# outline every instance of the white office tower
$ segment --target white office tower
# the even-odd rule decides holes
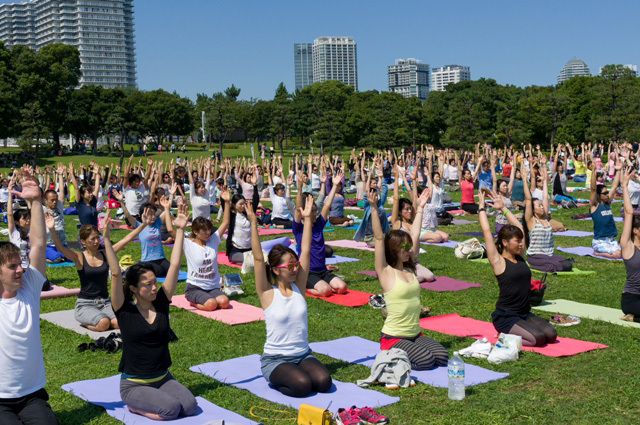
[[[388,65],[388,83],[389,91],[402,94],[405,98],[412,97],[417,97],[422,100],[426,99],[429,91],[429,77],[430,68],[428,64],[423,64],[422,61],[412,58],[406,59],[397,59],[394,65]]]
[[[356,44],[351,37],[319,37],[314,40],[313,45],[313,82],[320,82],[330,80],[337,80],[349,85],[353,86],[355,91],[358,91],[357,68],[357,55]]]
[[[590,77],[591,75],[590,70],[586,63],[579,59],[572,59],[565,64],[559,74],[557,78],[557,83],[560,83],[569,79],[576,76],[585,76]]]
[[[4,41],[7,47],[17,44],[24,44],[36,50],[51,43],[64,43],[78,47],[80,55],[82,75],[80,79],[80,85],[100,85],[106,88],[124,87],[136,87],[136,73],[133,10],[133,0],[33,0],[0,5],[0,40]]]
[[[448,84],[455,83],[462,81],[470,80],[470,67],[457,65],[448,65],[438,68],[433,68],[431,72],[431,90],[441,91],[445,91]]]

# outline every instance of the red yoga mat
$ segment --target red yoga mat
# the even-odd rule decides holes
[[[356,307],[364,305],[368,303],[369,299],[372,294],[364,292],[356,291],[352,290],[348,290],[346,294],[335,294],[335,293],[328,297],[322,297],[313,295],[308,292],[305,294],[309,297],[321,299],[330,303],[350,307]]]
[[[281,229],[273,228],[265,229],[267,228],[263,228],[258,230],[259,234],[259,236],[271,235],[275,235],[288,233],[292,233],[292,229]]]
[[[40,294],[40,299],[47,299],[63,297],[71,296],[75,296],[80,293],[80,288],[76,288],[70,289],[60,286],[55,285],[51,285],[51,290],[47,291],[42,291]]]
[[[230,262],[225,252],[219,252],[218,255],[218,264],[236,268],[241,270],[242,266],[241,265],[235,264]]]
[[[462,317],[455,313],[444,315],[424,318],[420,320],[420,324],[421,328],[441,333],[463,337],[469,337],[477,339],[487,338],[489,342],[495,343],[497,339],[498,333],[490,322],[486,322],[470,318]],[[543,347],[523,347],[523,350],[535,352],[547,356],[554,357],[571,356],[580,353],[600,348],[608,348],[608,346],[602,344],[568,338],[557,337],[556,343],[547,345]]]
[[[230,305],[228,309],[218,309],[214,311],[207,311],[199,310],[191,305],[186,299],[184,295],[172,296],[171,304],[176,307],[186,310],[204,317],[222,322],[226,324],[233,325],[242,324],[262,320],[264,320],[264,314],[261,308],[231,300]]]

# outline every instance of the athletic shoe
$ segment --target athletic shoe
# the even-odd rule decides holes
[[[389,424],[389,419],[382,415],[377,414],[373,409],[369,407],[357,408],[354,406],[350,409],[357,412],[358,416],[364,423],[373,425],[380,424]]]
[[[359,418],[357,412],[350,408],[349,409],[339,408],[335,420],[338,425],[365,425]]]
[[[372,308],[376,309],[380,309],[386,306],[385,300],[383,295],[381,294],[374,294],[376,295],[371,295],[368,303]]]

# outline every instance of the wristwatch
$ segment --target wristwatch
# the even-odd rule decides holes
[[[484,212],[482,211],[486,212],[485,208],[483,207],[481,208],[480,209],[479,207],[478,212]]]

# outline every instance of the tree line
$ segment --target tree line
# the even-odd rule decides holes
[[[101,136],[119,136],[124,142],[132,135],[151,138],[158,142],[195,133],[198,140],[218,144],[221,151],[233,132],[243,132],[245,139],[252,142],[272,142],[282,153],[286,140],[306,149],[312,146],[333,150],[345,147],[374,147],[407,146],[427,143],[435,146],[468,147],[480,142],[498,146],[560,142],[576,145],[584,141],[637,141],[640,137],[640,80],[622,65],[606,65],[596,77],[575,77],[555,86],[529,86],[524,88],[500,84],[489,78],[450,84],[444,92],[432,91],[424,102],[394,93],[376,91],[354,92],[353,87],[337,81],[317,83],[291,93],[282,82],[276,89],[273,99],[238,100],[241,90],[233,85],[221,92],[197,95],[196,101],[163,90],[107,89],[97,86],[85,86],[76,90],[81,72],[77,48],[62,44],[51,44],[36,52],[25,46],[6,48],[0,41],[0,138],[15,137],[30,140],[50,139],[58,147],[61,134],[71,134],[77,139],[97,140]],[[203,111],[205,118],[204,132],[200,131]]]

